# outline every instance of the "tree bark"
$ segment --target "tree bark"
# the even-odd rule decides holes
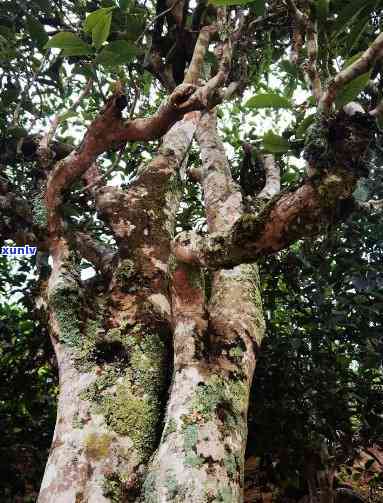
[[[250,387],[255,366],[256,352],[265,331],[260,298],[258,273],[255,265],[241,265],[229,271],[217,271],[212,279],[210,299],[205,308],[205,295],[202,270],[195,266],[179,263],[174,266],[173,282],[174,370],[164,429],[159,447],[151,464],[144,486],[143,502],[166,502],[185,501],[202,502],[215,501],[240,502],[243,498],[244,457],[247,435],[247,413]],[[202,164],[202,184],[209,231],[224,230],[238,218],[242,211],[241,194],[232,179],[223,146],[217,135],[215,113],[204,114],[197,130],[197,139],[201,150]]]
[[[77,255],[72,242],[63,237],[53,240],[52,250],[53,266],[46,293],[51,335],[59,364],[60,390],[58,412],[54,437],[39,497],[39,503],[54,501],[58,503],[81,502],[134,501],[139,494],[146,463],[157,445],[170,363],[170,301],[168,293],[168,262],[181,186],[178,171],[188,151],[199,116],[197,112],[188,114],[167,133],[158,154],[126,191],[108,187],[98,190],[96,201],[100,213],[110,225],[118,244],[118,254],[114,261],[114,269],[106,287],[102,283],[87,289],[80,281]]]

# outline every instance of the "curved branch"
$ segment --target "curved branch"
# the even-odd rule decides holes
[[[222,267],[229,268],[242,263],[249,263],[254,261],[259,257],[275,253],[285,248],[297,240],[306,237],[315,235],[321,232],[325,226],[341,219],[349,214],[350,202],[355,183],[346,183],[342,176],[333,175],[326,176],[317,188],[310,179],[293,192],[281,193],[275,199],[271,200],[259,214],[243,214],[227,234],[214,234],[203,236],[192,233],[182,233],[175,239],[174,250],[177,259],[189,263],[197,263],[214,269]],[[333,203],[329,206],[327,198],[330,194],[334,198]]]
[[[40,160],[41,166],[47,166],[51,163],[52,159],[52,151],[50,145],[63,118],[68,112],[73,112],[81,102],[90,92],[93,85],[93,80],[91,77],[88,81],[85,87],[81,93],[73,103],[64,113],[55,115],[52,120],[50,126],[48,130],[43,136],[40,141],[37,150],[37,154]]]
[[[184,84],[185,83],[197,84],[200,77],[205,55],[209,45],[211,34],[216,30],[215,27],[206,26],[201,29],[197,41],[193,54],[192,60],[184,80]]]
[[[126,104],[126,98],[120,94],[116,94],[109,99],[104,109],[90,126],[80,146],[67,157],[56,164],[48,179],[46,197],[46,204],[48,212],[48,228],[51,235],[58,235],[62,232],[63,224],[56,210],[60,206],[62,192],[70,186],[75,180],[86,172],[100,154],[127,141],[152,140],[160,137],[176,122],[184,115],[184,111],[179,110],[180,105],[195,91],[195,86],[186,84],[178,87],[154,116],[150,118],[133,120],[126,123],[122,120],[121,113]]]
[[[341,71],[333,80],[330,84],[327,90],[322,97],[319,104],[319,110],[327,114],[336,98],[338,91],[344,86],[354,79],[368,71],[382,55],[383,51],[383,33],[381,33],[375,40],[367,50],[363,53],[359,59],[349,66]]]

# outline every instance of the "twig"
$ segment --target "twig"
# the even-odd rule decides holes
[[[294,16],[293,23],[292,52],[291,50],[290,60],[293,64],[297,65],[299,61],[299,52],[303,45],[305,36],[306,38],[306,42],[308,59],[303,65],[303,69],[308,79],[314,98],[319,102],[322,96],[322,85],[317,67],[318,49],[317,23],[312,21],[307,14],[298,9],[294,1],[295,0],[287,0],[287,3]]]
[[[46,61],[47,57],[48,56],[44,55],[39,66],[32,74],[32,79],[24,89],[20,97],[13,116],[12,125],[13,127],[17,126],[18,121],[21,108],[23,102],[25,97],[28,93],[29,89],[31,89],[32,88],[36,81],[37,77],[42,69]]]
[[[95,180],[79,191],[78,190],[77,194],[81,194],[88,191],[93,188],[101,184],[101,182],[107,178],[114,170],[118,165],[119,164],[124,153],[126,149],[127,143],[126,141],[125,143],[120,150],[118,155],[114,162],[111,165],[104,174],[103,174]]]
[[[173,9],[180,1],[181,0],[175,0],[175,2],[169,7],[153,18],[148,24],[143,31],[136,40],[135,43],[138,43],[152,25],[160,18],[165,15]]]
[[[101,96],[105,104],[107,98],[102,89],[102,87],[101,83],[97,74],[97,72],[96,68],[90,68],[93,70],[94,78],[97,83],[99,90]]]
[[[62,117],[66,114],[74,111],[81,102],[83,98],[87,96],[91,90],[93,83],[92,77],[87,83],[83,91],[73,103],[67,110],[64,114],[60,114],[55,115],[51,122],[49,129],[40,141],[37,151],[39,157],[43,165],[45,165],[49,163],[51,159],[50,144],[53,139],[59,125],[62,121]]]
[[[140,88],[137,84],[132,74],[130,67],[128,67],[128,71],[130,78],[130,80],[134,88],[134,98],[129,111],[129,119],[132,119],[134,114],[138,99],[139,99],[140,93]]]

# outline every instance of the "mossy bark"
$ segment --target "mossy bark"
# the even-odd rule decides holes
[[[164,429],[159,447],[153,459],[144,486],[142,502],[239,502],[243,500],[244,457],[247,437],[247,414],[250,387],[255,366],[257,349],[263,337],[264,326],[257,268],[253,265],[243,265],[230,270],[216,272],[212,280],[210,301],[205,305],[203,273],[197,266],[180,263],[174,268],[172,286],[172,306],[174,329],[174,370]],[[217,135],[215,113],[209,113],[202,118],[197,131],[203,167],[201,178],[209,232],[226,231],[242,214],[241,194],[232,179],[223,146]]]
[[[118,252],[114,260],[114,271],[88,286],[80,280],[77,255],[71,250],[72,243],[64,237],[53,241],[51,251],[53,266],[46,293],[51,335],[59,367],[60,386],[57,419],[53,442],[39,497],[39,503],[135,501],[139,494],[147,462],[158,443],[171,362],[171,317],[167,270],[174,225],[181,192],[179,169],[191,144],[199,113],[191,113],[173,127],[164,138],[159,153],[126,191],[110,188],[100,192],[96,198],[100,213],[110,226],[117,241]]]

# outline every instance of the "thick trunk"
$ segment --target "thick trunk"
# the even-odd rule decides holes
[[[244,457],[247,435],[247,413],[250,387],[255,366],[256,350],[262,339],[264,326],[256,266],[239,266],[231,270],[216,272],[212,280],[210,301],[205,309],[204,300],[203,272],[196,267],[176,263],[173,278],[174,372],[163,435],[144,485],[143,502],[189,501],[198,502],[221,501],[235,503],[243,500],[243,483]],[[201,181],[203,188],[209,231],[224,230],[240,216],[242,210],[241,195],[231,178],[228,164],[222,145],[217,136],[214,114],[207,114],[202,118],[197,134],[203,164]]]
[[[59,364],[60,386],[59,405],[54,438],[39,497],[39,503],[52,502],[62,503],[81,502],[134,501],[138,496],[147,461],[157,445],[160,422],[164,407],[163,403],[171,360],[170,355],[170,304],[167,267],[176,213],[180,197],[179,168],[187,154],[200,113],[191,113],[171,129],[165,137],[159,153],[126,192],[109,187],[99,190],[96,200],[101,215],[110,224],[120,250],[114,260],[115,268],[106,287],[104,278],[87,288],[81,283],[74,253],[64,238],[53,241],[52,249],[53,267],[47,290],[51,335]]]
[[[209,306],[209,328],[207,332],[202,313],[192,309],[192,302],[200,298],[193,273],[186,274],[181,265],[175,272],[180,287],[183,278],[182,289],[183,301],[178,300],[178,305],[184,307],[177,318],[174,335],[175,365],[163,436],[145,484],[144,501],[191,501],[195,502],[222,501],[238,502],[242,500],[244,455],[247,435],[247,412],[250,386],[255,364],[255,349],[262,336],[262,309],[259,302],[253,302],[255,296],[258,300],[258,284],[248,277],[248,266],[240,266],[232,271],[223,271],[217,274],[213,284],[214,293]],[[189,310],[184,306],[189,303]]]

